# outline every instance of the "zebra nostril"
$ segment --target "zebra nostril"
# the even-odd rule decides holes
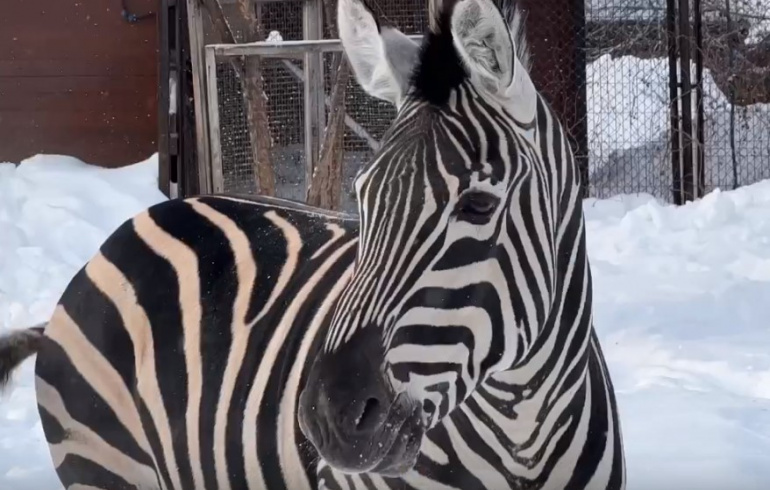
[[[381,424],[382,404],[377,398],[369,397],[363,404],[362,409],[354,424],[357,432],[370,432],[377,428]]]

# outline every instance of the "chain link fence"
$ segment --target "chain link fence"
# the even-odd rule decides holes
[[[669,106],[670,74],[666,0],[585,0],[585,4],[569,0],[519,0],[524,11],[531,50],[533,81],[561,118],[583,171],[586,195],[601,198],[623,193],[648,193],[669,202],[672,198],[672,133]],[[716,187],[728,189],[770,177],[770,0],[702,0],[702,103],[706,193]],[[273,143],[272,162],[276,175],[276,195],[304,201],[306,184],[304,72],[302,58],[282,58],[261,58],[270,131]],[[226,192],[255,193],[254,165],[241,85],[228,60],[218,60],[216,70],[217,107],[223,178]],[[343,210],[355,211],[351,182],[356,172],[369,159],[396,113],[392,107],[365,94],[350,76],[345,94],[346,121],[343,142]],[[302,1],[260,4],[265,41],[302,40]],[[408,34],[420,34],[427,28],[427,0],[368,0],[378,14]],[[325,99],[328,107],[338,53],[327,52],[323,55]],[[332,37],[325,23],[325,38]],[[699,120],[695,109],[692,121]]]
[[[672,201],[673,190],[672,153],[674,145],[670,111],[671,67],[669,63],[669,26],[667,22],[668,9],[666,0],[586,0],[586,76],[588,133],[589,196],[607,197],[615,194],[645,192],[667,201]],[[695,145],[694,152],[703,152],[703,191],[709,192],[716,188],[729,189],[770,178],[770,0],[702,0],[699,14],[690,14],[688,23],[696,36],[698,24],[702,41],[699,54],[694,43],[691,70],[694,89],[700,67],[702,96],[701,102],[691,92],[693,135],[697,137],[700,111],[702,147]],[[680,67],[674,66],[676,78],[680,76]],[[682,106],[678,101],[677,109],[682,116]]]
[[[705,180],[706,192],[715,188],[730,189],[770,178],[770,0],[711,0],[703,2],[702,12],[703,34],[703,91],[705,158]]]

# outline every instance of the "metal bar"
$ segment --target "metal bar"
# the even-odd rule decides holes
[[[694,199],[695,193],[693,165],[692,122],[692,106],[691,65],[691,29],[689,15],[689,0],[678,0],[679,8],[679,49],[681,98],[681,130],[682,150],[681,157],[682,177],[682,196],[685,202]]]
[[[302,40],[298,40],[275,42],[264,41],[249,43],[225,44],[221,43],[217,44],[210,44],[206,47],[213,49],[216,55],[222,57],[258,55],[266,57],[270,56],[277,57],[299,56],[302,57],[307,53],[318,53],[337,52],[344,51],[340,39],[324,39],[314,41]],[[421,41],[423,35],[413,35],[408,37],[417,42]]]
[[[208,119],[207,120],[208,107],[205,82],[204,37],[202,14],[201,6],[198,0],[187,0],[188,24],[191,64],[193,79],[193,93],[195,113],[196,137],[196,148],[199,184],[199,194],[206,194],[211,192],[211,186]]]
[[[735,109],[734,60],[734,44],[731,40],[728,44],[728,62],[729,72],[728,99],[730,103],[730,109],[729,140],[731,152],[732,174],[732,188],[736,189],[738,185],[737,162],[735,140]],[[733,32],[731,8],[731,0],[726,0],[726,10],[727,32]]]
[[[325,91],[323,65],[323,53],[311,52],[306,52],[304,56],[304,127],[305,161],[306,165],[305,174],[305,194],[311,182],[316,164],[320,154],[321,140],[324,131],[326,120],[325,106],[323,102]],[[317,41],[323,39],[323,18],[320,0],[305,0],[303,7],[303,39],[309,41]]]
[[[193,72],[191,67],[189,31],[187,17],[187,5],[185,1],[179,1],[175,0],[178,11],[177,18],[178,46],[177,44],[178,64],[177,96],[176,103],[179,139],[178,147],[179,149],[178,164],[180,171],[178,183],[177,195],[182,198],[199,194],[200,178],[196,148],[197,142],[196,133],[195,101],[193,95]]]
[[[181,122],[183,117],[180,108],[180,92],[181,88],[180,80],[183,72],[182,49],[183,27],[180,21],[180,12],[184,12],[184,5],[174,0],[167,0],[169,5],[169,27],[170,31],[169,38],[170,47],[169,60],[169,79],[168,83],[169,101],[167,109],[169,121],[169,148],[171,175],[170,195],[177,198],[185,183],[185,170],[182,156],[183,152],[181,147],[182,139]]]
[[[695,198],[701,198],[705,193],[705,140],[704,129],[705,120],[703,102],[703,44],[702,21],[701,0],[693,0],[693,11],[695,46],[695,78],[696,118],[696,134],[695,141],[696,157],[695,161],[696,167]]]
[[[159,190],[167,197],[171,197],[171,187],[172,173],[171,164],[170,119],[170,111],[167,103],[171,100],[169,82],[171,78],[169,31],[170,24],[173,20],[169,18],[170,9],[168,0],[161,0],[157,16],[159,63],[158,70],[158,95],[159,103],[157,108],[158,146],[158,159],[159,163],[158,174],[158,182]]]
[[[211,171],[212,193],[220,193],[224,192],[224,186],[221,145],[220,132],[219,109],[217,87],[216,64],[216,56],[213,49],[206,47],[205,52],[207,93],[208,101],[208,115],[210,132],[209,135],[211,154]]]
[[[586,199],[590,194],[590,184],[587,117],[587,77],[586,44],[587,37],[585,11],[585,0],[574,0],[570,2],[572,10],[573,29],[576,30],[573,55],[575,60],[575,71],[574,88],[576,93],[575,106],[575,122],[573,133],[576,142],[575,157],[581,181],[582,195]]]
[[[679,205],[683,204],[681,184],[680,149],[680,136],[678,102],[677,52],[676,5],[674,0],[667,0],[666,24],[668,47],[669,73],[669,103],[671,139],[672,196],[674,204]]]

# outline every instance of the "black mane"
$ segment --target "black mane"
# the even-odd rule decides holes
[[[444,106],[448,101],[451,91],[466,81],[469,75],[453,43],[450,20],[451,15],[458,0],[445,0],[436,20],[436,27],[435,32],[429,30],[423,39],[418,62],[412,75],[412,81],[413,95],[428,102],[433,105]]]
[[[459,0],[435,0],[441,2],[440,10],[437,14],[434,31],[429,29],[423,39],[419,55],[419,60],[411,77],[412,95],[436,106],[444,106],[448,101],[450,93],[468,79],[469,74],[453,43],[453,37],[451,31],[451,15]],[[530,69],[530,55],[524,27],[524,15],[515,5],[515,0],[493,0],[500,10],[512,33],[517,57],[526,70]],[[393,24],[375,14],[374,16],[378,26],[385,25],[396,28]],[[362,0],[368,5],[367,0]]]

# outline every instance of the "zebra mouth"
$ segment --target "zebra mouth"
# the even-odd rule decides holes
[[[383,455],[380,460],[370,471],[386,476],[396,477],[404,474],[412,469],[416,463],[425,429],[423,424],[420,406],[415,406],[397,429],[393,431],[391,436],[387,438],[387,444],[382,443]]]

